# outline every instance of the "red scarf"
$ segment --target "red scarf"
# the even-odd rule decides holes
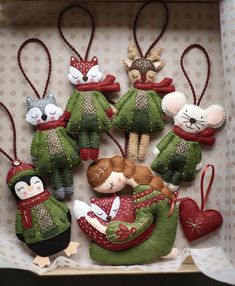
[[[166,78],[161,81],[162,82],[156,83],[151,82],[149,83],[135,82],[134,85],[135,88],[145,90],[154,90],[155,92],[164,93],[169,93],[175,91],[175,88],[173,84],[172,86],[173,79],[169,78]]]
[[[67,111],[66,110],[58,120],[42,123],[37,125],[36,128],[39,131],[43,131],[57,128],[58,127],[64,127],[66,126],[68,121],[70,117],[70,112]]]
[[[46,189],[45,191],[31,198],[26,199],[20,202],[19,201],[18,209],[20,210],[22,223],[24,228],[27,229],[33,227],[32,220],[30,209],[35,206],[47,200],[51,195]]]
[[[119,83],[115,83],[115,77],[111,75],[107,75],[103,81],[97,82],[93,82],[89,83],[81,84],[76,85],[76,89],[79,91],[91,91],[93,90],[103,92],[116,92],[120,91],[120,87]]]
[[[208,128],[203,131],[196,133],[191,134],[183,130],[178,126],[175,125],[173,128],[174,133],[183,139],[189,141],[193,141],[205,144],[210,146],[214,144],[215,140],[216,139],[212,136],[216,133],[215,129],[209,128]]]

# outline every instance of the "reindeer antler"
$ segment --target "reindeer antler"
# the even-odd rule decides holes
[[[159,61],[160,59],[161,54],[163,50],[162,48],[155,48],[151,49],[149,54],[147,58],[148,59],[153,62],[155,61]]]

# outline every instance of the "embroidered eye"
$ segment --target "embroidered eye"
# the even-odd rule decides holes
[[[41,182],[38,180],[33,183],[38,184]]]
[[[24,190],[24,187],[19,187],[21,188],[17,188],[17,192],[18,191]]]
[[[80,76],[75,77],[74,75],[71,76],[75,79],[78,79],[79,77]]]
[[[40,116],[37,115],[35,116],[31,115],[31,118],[35,120]]]
[[[98,75],[97,74],[93,75],[92,73],[91,76],[91,77],[95,77],[94,78]]]
[[[50,115],[55,115],[56,114],[56,110],[55,112],[49,112]]]

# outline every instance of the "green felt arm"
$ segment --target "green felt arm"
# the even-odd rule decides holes
[[[135,89],[131,88],[133,89],[128,90],[117,102],[115,105],[115,108],[118,110],[120,110],[126,102],[133,94],[135,91]]]
[[[200,162],[201,164],[202,156],[201,147],[199,143],[195,142],[194,145],[195,159],[196,157],[197,168],[195,169],[199,170],[200,168],[199,164],[200,165],[201,165]]]
[[[106,233],[108,240],[112,242],[113,243],[124,243],[129,241],[132,240],[137,237],[147,229],[153,222],[154,217],[151,213],[145,212],[137,212],[135,221],[133,223],[129,223],[120,221],[113,221],[108,224],[107,228]]]
[[[175,134],[173,131],[169,131],[156,146],[159,151],[162,152],[170,143],[173,138],[174,138]]]
[[[162,107],[160,106],[162,106],[162,102],[160,97],[159,97],[157,93],[153,92],[149,93],[151,94],[151,96],[157,107],[160,115],[161,114],[163,115]]]
[[[36,132],[34,135],[31,146],[31,154],[33,163],[36,165],[38,160],[38,151],[40,147],[39,142],[39,132]]]
[[[22,228],[21,217],[20,212],[17,208],[16,214],[15,227],[15,231],[17,236],[21,234],[22,234]]]
[[[70,112],[70,113],[72,112],[75,105],[76,99],[78,95],[79,92],[75,90],[74,90],[67,103],[66,107],[66,111]]]
[[[105,111],[110,108],[110,105],[107,100],[103,94],[97,91],[96,90],[95,94],[98,101],[102,107]]]
[[[66,213],[69,211],[66,205],[62,202],[61,202],[54,198],[54,196],[49,197],[51,198],[51,199],[54,203],[56,205],[63,211]]]

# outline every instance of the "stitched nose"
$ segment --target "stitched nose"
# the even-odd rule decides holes
[[[111,216],[109,214],[106,218],[106,219],[109,223],[111,220]]]
[[[88,77],[87,76],[83,76],[83,81],[87,82],[86,81],[88,80]]]
[[[190,122],[191,124],[196,123],[196,119],[194,118],[190,118]]]
[[[45,114],[41,116],[41,117],[44,122],[47,118],[47,115]]]

